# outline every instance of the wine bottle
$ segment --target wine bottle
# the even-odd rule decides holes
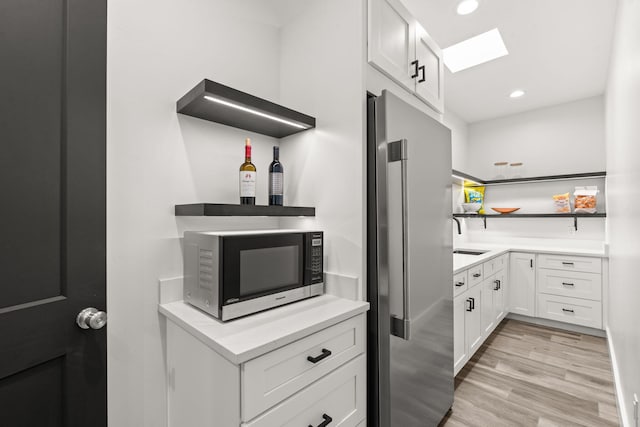
[[[239,179],[240,203],[242,205],[255,205],[256,185],[257,170],[255,166],[251,161],[251,142],[248,137],[245,141],[245,162],[240,166]]]
[[[283,206],[283,167],[279,160],[279,147],[275,146],[273,148],[273,160],[269,167],[269,205],[274,205]]]

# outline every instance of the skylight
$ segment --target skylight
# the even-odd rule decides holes
[[[505,56],[508,52],[498,29],[495,28],[489,31],[473,37],[443,49],[444,62],[448,69],[453,73]]]

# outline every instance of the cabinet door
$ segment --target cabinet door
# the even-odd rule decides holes
[[[480,286],[481,287],[480,306],[480,313],[483,339],[489,336],[493,330],[495,325],[494,308],[494,297],[495,289],[497,286],[494,282],[495,276],[491,276],[483,281]]]
[[[468,358],[470,358],[480,346],[483,341],[482,337],[481,312],[481,286],[479,285],[466,292],[468,293],[464,297],[467,305],[465,313],[465,338]]]
[[[519,253],[515,252],[511,254],[510,265],[509,296],[509,304],[510,312],[523,315],[531,316],[535,316],[535,255],[527,253]]]
[[[414,73],[416,67],[411,64],[415,59],[415,30],[416,22],[406,8],[397,0],[369,0],[368,51],[368,61],[374,66],[389,77],[411,91],[415,91]]]
[[[467,293],[454,299],[454,375],[457,374],[467,361],[465,333],[465,318],[466,311],[469,306],[469,302],[467,302]]]
[[[493,299],[494,319],[495,326],[497,326],[506,314],[506,306],[505,291],[507,284],[505,279],[506,277],[505,270],[502,270],[493,277],[494,287]]]
[[[416,59],[418,60],[419,72],[415,82],[415,94],[420,98],[429,104],[437,111],[441,113],[444,112],[443,71],[442,53],[440,48],[420,25],[416,23]]]

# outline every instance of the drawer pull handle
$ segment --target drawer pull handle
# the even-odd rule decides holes
[[[461,282],[456,282],[455,285],[456,287],[460,287],[465,285],[465,282],[463,281],[459,281]]]
[[[562,262],[563,265],[569,265],[573,266],[574,264],[574,262]]]
[[[329,425],[332,421],[332,418],[326,414],[323,414],[322,416],[323,418],[323,422],[316,427],[325,427]],[[311,425],[309,425],[309,427],[314,427]]]
[[[500,290],[501,286],[501,284],[500,280],[494,280],[495,287],[494,288],[495,291]]]
[[[310,356],[307,357],[307,360],[315,364],[331,355],[332,353],[331,351],[323,348],[322,353],[318,356],[314,357]]]
[[[564,312],[567,312],[574,313],[574,311],[575,310],[571,309],[562,308],[563,313]]]
[[[481,273],[477,273],[473,274],[473,277],[476,278],[481,277]]]
[[[574,283],[562,282],[562,285],[569,286],[574,286]]]
[[[471,298],[469,298],[465,301],[470,304],[468,306],[466,309],[466,311],[471,312],[473,310],[472,301],[471,303]]]

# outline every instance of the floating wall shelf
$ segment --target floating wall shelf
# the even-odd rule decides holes
[[[463,185],[464,181],[469,181],[475,184],[488,186],[494,185],[541,182],[548,181],[554,181],[571,180],[595,178],[606,178],[606,171],[571,174],[529,177],[495,180],[483,180],[456,170],[452,170],[452,176],[455,184]]]
[[[315,128],[316,122],[315,118],[263,99],[210,80],[204,79],[177,102],[177,112],[183,114],[262,134],[278,138],[285,137],[308,129]]]
[[[289,216],[315,216],[315,207],[275,206],[253,205],[218,204],[214,203],[199,203],[197,204],[184,204],[175,206],[175,215],[178,216]]]
[[[548,213],[526,214],[493,214],[489,215],[483,214],[455,213],[452,216],[460,218],[483,218],[484,228],[486,229],[486,218],[507,219],[534,218],[574,218],[574,227],[577,231],[577,218],[602,218],[606,217],[606,213],[596,213],[592,214],[584,213]]]

